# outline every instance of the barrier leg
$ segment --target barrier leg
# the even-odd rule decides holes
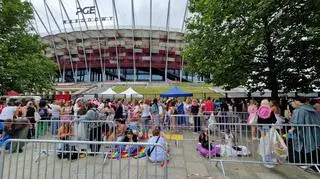
[[[320,170],[318,166],[316,164],[315,167],[317,170],[319,174],[320,172]]]
[[[39,155],[35,160],[35,162],[39,162],[40,158],[42,154],[46,156],[47,157],[50,155],[46,152],[48,151],[43,151],[45,150],[41,151]]]
[[[220,160],[219,162],[221,167],[221,170],[224,176],[226,176],[224,167],[223,163],[224,162]],[[218,160],[216,163],[216,167],[218,167]]]
[[[107,159],[108,153],[105,153],[104,157],[103,164],[105,164]]]

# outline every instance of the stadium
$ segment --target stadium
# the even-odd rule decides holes
[[[59,67],[59,77],[55,80],[58,82],[94,82],[117,81],[175,81],[186,82],[201,81],[204,79],[188,73],[184,69],[185,63],[181,53],[185,45],[183,39],[185,28],[185,21],[188,17],[188,0],[95,0],[91,1],[79,0],[72,1],[60,0],[49,1],[43,0],[31,0],[34,11],[34,19],[30,24],[33,31],[41,36],[42,41],[47,45],[45,52],[46,56],[56,62]]]

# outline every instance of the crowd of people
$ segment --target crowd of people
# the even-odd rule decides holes
[[[200,132],[200,117],[195,117],[190,120],[189,115],[197,115],[203,113],[209,114],[215,111],[215,106],[214,101],[209,98],[201,103],[198,99],[185,98],[185,100],[179,99],[162,100],[158,98],[152,100],[148,99],[128,101],[123,99],[115,100],[87,100],[80,98],[72,102],[70,101],[56,100],[51,103],[43,100],[38,101],[30,100],[10,100],[6,103],[0,103],[0,120],[3,125],[1,132],[9,138],[30,139],[50,134],[61,140],[68,140],[73,139],[78,140],[103,141],[135,142],[148,140],[154,143],[162,143],[166,140],[162,134],[166,127],[173,132],[179,132],[179,126],[186,126],[194,129],[194,132]],[[101,146],[97,145],[90,145],[89,147],[91,152],[99,152]],[[11,152],[23,152],[23,145],[19,145],[19,149],[12,147]],[[127,147],[119,146],[117,150],[133,150]],[[89,150],[86,146],[78,150]],[[104,121],[111,121],[114,123],[104,123]],[[97,121],[95,122],[85,123],[88,121]],[[156,138],[161,135],[161,139]],[[149,134],[151,130],[153,135]]]
[[[12,138],[29,139],[50,133],[61,140],[68,140],[73,139],[77,140],[106,141],[133,142],[146,141],[163,144],[165,143],[165,135],[161,135],[168,129],[174,133],[180,133],[182,129],[192,129],[194,133],[201,134],[199,142],[207,149],[212,147],[206,139],[206,132],[203,132],[202,127],[206,118],[200,116],[206,116],[226,114],[241,110],[246,110],[248,115],[247,122],[251,126],[252,140],[258,140],[262,137],[267,135],[271,124],[278,124],[289,123],[293,125],[303,124],[312,125],[320,125],[320,100],[314,100],[308,101],[304,98],[300,97],[295,98],[291,101],[282,100],[276,101],[263,100],[259,103],[254,100],[213,100],[209,97],[204,100],[200,100],[192,98],[164,99],[156,98],[152,100],[148,99],[131,101],[123,99],[113,100],[100,100],[96,99],[88,100],[79,98],[73,102],[61,100],[57,100],[50,103],[44,100],[36,101],[31,100],[27,101],[23,100],[17,101],[0,102],[0,126],[1,140]],[[316,138],[315,133],[307,133],[298,128],[293,127],[284,132],[295,133],[299,133],[300,139],[294,142],[292,146],[291,155],[295,157],[289,157],[289,160],[300,158],[300,162],[313,160],[320,156],[317,152],[320,144],[320,138]],[[90,145],[89,149],[86,147],[76,149],[78,150],[89,150],[93,153],[100,151],[100,145]],[[132,152],[138,149],[129,145],[125,146],[116,146],[116,150],[124,150]],[[22,142],[19,146],[12,145],[11,152],[23,152],[23,146]],[[149,159],[158,160],[157,157],[151,155]],[[110,121],[113,123],[104,123],[100,121]],[[86,121],[97,121],[99,122],[92,122],[87,124]],[[306,154],[305,158],[297,157]],[[161,151],[160,147],[155,151]],[[160,158],[164,155],[158,154]],[[310,138],[314,140],[305,140]]]
[[[289,124],[291,125],[278,128],[279,133],[289,134],[296,137],[291,137],[286,139],[286,145],[288,148],[288,161],[294,163],[313,163],[317,164],[317,161],[320,161],[320,138],[316,136],[320,131],[319,124],[320,126],[320,98],[307,100],[305,97],[296,97],[289,101],[288,104],[287,113],[282,112],[278,102],[265,99],[261,101],[260,106],[255,100],[251,100],[248,109],[249,116],[247,121],[249,125],[252,125],[252,140],[258,140],[267,135],[274,124]],[[307,169],[318,172],[317,166],[310,166],[312,167],[307,167]],[[272,162],[267,158],[262,158],[266,162]],[[265,164],[266,167],[274,167],[273,165]]]

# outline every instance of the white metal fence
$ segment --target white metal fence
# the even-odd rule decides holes
[[[163,146],[159,144],[137,143],[109,142],[79,141],[44,140],[34,140],[14,139],[6,141],[9,145],[17,144],[18,148],[21,145],[25,145],[23,151],[15,152],[10,149],[6,150],[2,147],[0,159],[0,179],[14,179],[27,178],[31,179],[38,178],[44,179],[69,178],[127,178],[168,178],[168,173],[167,160],[161,161],[161,163],[152,163],[145,154],[143,156],[143,151],[154,147],[154,156],[158,154],[157,150],[162,150],[167,157],[167,149]],[[126,156],[122,151],[120,157],[113,157],[117,151],[114,151],[117,145],[130,146],[139,149],[137,153],[131,156]],[[79,145],[103,145],[104,151],[92,153],[85,151],[74,150],[73,147]],[[59,148],[59,145],[69,146],[69,148]]]
[[[304,125],[282,124],[273,125],[267,124],[258,124],[252,125],[237,123],[209,123],[208,138],[209,145],[207,149],[209,161],[218,162],[215,164],[220,164],[223,174],[225,174],[223,163],[227,162],[234,163],[250,163],[263,164],[267,167],[273,167],[276,165],[282,165],[311,166],[320,172],[319,168],[320,162],[320,126],[316,125]],[[257,140],[252,137],[252,127],[258,128],[258,135],[261,139]]]

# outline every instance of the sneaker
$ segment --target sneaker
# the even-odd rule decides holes
[[[275,166],[271,164],[265,164],[263,165],[267,168],[274,168]]]
[[[310,167],[308,166],[300,166],[298,167],[304,170]]]

